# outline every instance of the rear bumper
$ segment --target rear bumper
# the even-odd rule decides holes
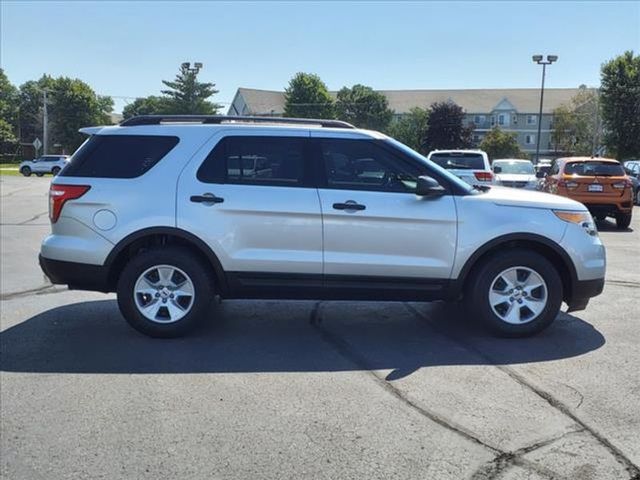
[[[51,259],[39,255],[39,261],[41,269],[53,284],[63,284],[68,285],[70,289],[106,292],[112,291],[109,285],[108,276],[108,270],[105,266],[55,260]]]
[[[571,312],[585,309],[588,303],[590,298],[600,295],[603,290],[605,281],[604,277],[599,279],[576,281],[573,286],[571,294],[566,300],[568,307],[567,312]]]
[[[624,214],[632,212],[633,204],[632,200],[630,198],[629,201],[608,204],[602,203],[583,203],[585,205],[592,215],[596,216],[603,215],[614,216],[620,213]]]

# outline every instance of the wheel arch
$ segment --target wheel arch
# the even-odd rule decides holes
[[[110,290],[114,291],[120,274],[129,259],[141,250],[158,246],[169,245],[180,245],[190,249],[211,267],[215,277],[217,287],[220,293],[224,295],[228,292],[228,287],[225,272],[217,256],[205,242],[196,236],[184,230],[173,227],[150,227],[131,233],[116,244],[105,260],[104,264],[108,271],[107,277]]]
[[[549,260],[557,269],[562,281],[563,289],[563,300],[568,300],[573,292],[573,288],[577,281],[577,274],[574,264],[565,250],[557,243],[552,240],[540,235],[528,233],[515,233],[498,237],[486,243],[476,250],[464,264],[457,279],[453,281],[450,296],[456,298],[463,294],[474,271],[483,261],[496,253],[507,249],[522,248],[537,252]]]

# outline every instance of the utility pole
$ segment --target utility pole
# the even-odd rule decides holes
[[[43,108],[43,155],[46,155],[48,152],[48,120],[47,97],[47,91],[45,88],[43,91],[43,103],[44,101]]]
[[[596,90],[595,104],[594,111],[594,128],[592,146],[592,156],[596,156],[599,142],[599,92],[600,91]]]

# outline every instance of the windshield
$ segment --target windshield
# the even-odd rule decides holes
[[[456,176],[452,174],[434,162],[431,161],[419,153],[395,139],[389,137],[384,141],[401,150],[406,154],[435,170],[441,175],[446,178],[451,182],[454,183],[461,188],[470,193],[474,193],[473,188],[468,184]]]
[[[452,152],[442,153],[434,153],[430,155],[429,159],[444,168],[449,169],[460,169],[483,170],[485,169],[484,160],[483,156],[478,153],[459,152],[461,153]]]
[[[503,161],[497,160],[493,162],[493,167],[501,167],[501,174],[519,174],[534,175],[534,168],[532,163],[528,161]]]
[[[564,173],[567,175],[592,176],[624,176],[625,174],[622,165],[610,162],[594,161],[588,161],[584,162],[575,162],[569,163],[565,166]]]

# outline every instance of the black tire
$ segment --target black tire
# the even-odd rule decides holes
[[[25,166],[20,169],[20,172],[23,176],[28,177],[30,176],[32,172],[30,168],[31,167]]]
[[[465,299],[469,311],[474,313],[485,326],[498,336],[509,337],[523,337],[537,334],[549,326],[555,319],[559,313],[563,297],[563,286],[559,273],[550,261],[538,253],[524,249],[514,249],[503,252],[499,252],[484,260],[475,268],[467,285]],[[547,289],[547,301],[542,311],[534,318],[521,324],[515,324],[509,323],[498,316],[494,311],[489,302],[489,293],[495,278],[510,267],[525,267],[534,271],[545,281]]]
[[[145,251],[137,255],[126,264],[119,278],[117,286],[117,298],[120,311],[128,323],[135,329],[144,334],[152,337],[171,338],[182,336],[194,329],[206,315],[208,309],[214,296],[214,278],[208,266],[188,250],[180,247],[165,247]],[[191,279],[194,289],[194,298],[190,309],[184,317],[172,323],[159,323],[144,316],[137,307],[134,289],[139,277],[147,270],[155,265],[169,265],[183,271]]]
[[[36,176],[41,177],[45,174],[43,173],[36,173]]]
[[[620,213],[616,215],[616,228],[619,230],[624,230],[628,228],[631,222],[632,218],[632,213],[629,213],[623,214]]]
[[[51,172],[53,176],[57,176],[61,170],[59,167],[53,167],[51,171]]]
[[[635,204],[640,206],[640,188],[638,188],[638,189],[635,193]]]

